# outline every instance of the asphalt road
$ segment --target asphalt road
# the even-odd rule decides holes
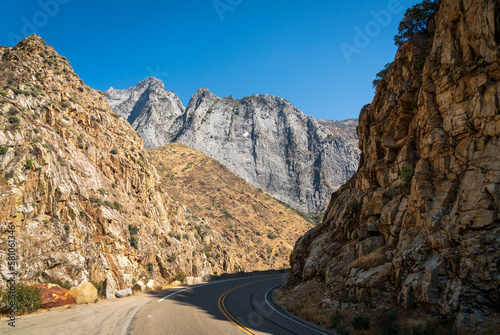
[[[326,334],[293,318],[271,302],[270,295],[273,289],[284,284],[287,275],[269,275],[217,281],[193,286],[179,287],[167,290],[141,293],[122,299],[102,300],[95,304],[66,306],[56,309],[18,317],[15,328],[8,326],[6,317],[0,319],[0,334],[44,335],[63,334],[74,335],[87,334],[106,335],[177,334],[181,335],[214,334],[298,334],[302,335],[317,334]]]
[[[328,334],[301,322],[292,317],[271,302],[270,295],[273,289],[283,284],[287,275],[272,275],[268,276],[252,277],[213,282],[185,288],[181,288],[177,291],[169,294],[162,298],[152,301],[141,308],[137,312],[131,319],[130,323],[126,325],[124,334],[136,335],[149,334],[215,334],[219,335],[226,334],[287,334],[307,335]]]

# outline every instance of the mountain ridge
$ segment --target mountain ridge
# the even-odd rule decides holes
[[[134,128],[144,137],[146,143],[168,144],[174,142],[180,142],[200,151],[216,159],[256,187],[263,189],[273,196],[308,214],[314,215],[325,209],[327,198],[356,171],[358,163],[358,149],[341,136],[336,136],[310,116],[306,115],[287,100],[283,98],[267,94],[254,95],[240,99],[235,99],[231,96],[223,98],[216,96],[207,88],[200,88],[194,93],[182,116],[179,111],[168,113],[168,108],[162,109],[164,118],[170,117],[171,123],[144,122],[144,128],[152,129],[148,134],[132,122]],[[137,104],[133,107],[126,104],[121,106],[111,103],[119,115],[127,115],[131,109],[137,108],[146,120],[149,114],[159,113]],[[111,102],[118,95],[127,93],[107,90],[105,93]],[[328,160],[336,162],[332,165],[322,164]],[[144,81],[137,86],[144,87]],[[134,91],[132,86],[127,92]],[[166,90],[163,86],[158,90]]]

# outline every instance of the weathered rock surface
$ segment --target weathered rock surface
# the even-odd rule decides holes
[[[236,100],[231,97],[219,98],[205,88],[201,88],[193,95],[187,109],[183,110],[175,94],[166,90],[157,79],[150,78],[129,89],[123,91],[111,89],[105,92],[106,97],[114,110],[128,119],[141,136],[145,138],[146,147],[152,147],[177,141],[187,145],[219,161],[255,187],[263,189],[274,197],[310,214],[316,214],[324,209],[331,193],[341,185],[358,169],[358,150],[342,137],[333,135],[328,129],[322,126],[313,118],[304,114],[285,99],[269,95],[256,95]],[[161,96],[165,96],[164,100],[157,100]]]
[[[257,265],[250,263],[243,265],[231,246],[236,241],[229,241],[209,220],[191,215],[182,204],[170,197],[163,188],[156,170],[143,149],[143,142],[127,121],[115,114],[108,105],[103,95],[86,86],[73,71],[69,62],[37,36],[30,36],[13,48],[0,47],[0,231],[5,232],[10,225],[15,225],[18,261],[18,281],[25,283],[60,281],[76,286],[85,281],[100,283],[109,280],[108,298],[117,290],[132,286],[134,280],[151,281],[159,286],[165,285],[182,272],[187,276],[201,276],[214,273],[233,272],[258,269]],[[0,288],[4,288],[8,279],[8,252],[7,239],[4,234],[0,239]],[[204,226],[203,239],[199,237],[196,226]],[[207,249],[217,250],[207,257]]]
[[[171,128],[175,125],[179,125],[178,121],[185,112],[185,107],[175,93],[165,89],[163,83],[159,80],[155,78],[149,78],[142,81],[136,86],[123,90],[118,90],[111,88],[104,93],[107,100],[111,108],[118,114],[126,119],[141,136],[144,140],[144,144],[145,148],[154,148],[169,143],[176,134],[171,133]]]
[[[128,288],[118,291],[119,290],[115,291],[115,296],[118,298],[123,298],[128,296],[133,295],[133,292],[131,288]]]
[[[322,299],[340,300],[346,304],[364,304],[374,308],[400,306],[409,309],[416,308],[438,314],[457,313],[457,326],[482,326],[485,318],[498,310],[500,295],[500,115],[499,103],[500,93],[500,2],[491,0],[443,0],[439,11],[430,23],[430,35],[419,33],[399,49],[393,67],[379,86],[373,103],[361,110],[358,132],[362,152],[359,171],[338,191],[334,193],[322,224],[314,228],[299,240],[291,256],[292,271],[287,286],[280,294],[282,299],[298,303],[305,301],[294,288],[300,287],[302,296],[307,297],[308,290]]]
[[[71,293],[67,290],[55,284],[48,284],[44,283],[42,284],[34,284],[33,286],[37,287],[40,291],[42,299],[42,308],[53,308],[68,305],[74,304],[75,300]]]
[[[93,303],[98,297],[98,292],[96,288],[90,283],[86,281],[76,287],[70,288],[70,292],[73,296],[77,304],[89,303]]]
[[[358,119],[350,119],[341,121],[333,120],[324,120],[318,119],[317,122],[321,125],[325,126],[327,129],[331,131],[334,136],[341,136],[350,141],[357,149],[359,141],[356,130],[358,123]]]
[[[138,281],[133,285],[132,290],[135,294],[135,292],[140,292],[145,290],[146,289],[146,285],[141,281]]]
[[[103,293],[105,298],[108,299],[115,299],[116,283],[113,277],[109,276],[111,277],[106,278],[103,284],[103,288],[104,292]]]

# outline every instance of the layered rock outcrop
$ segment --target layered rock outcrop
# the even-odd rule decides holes
[[[111,89],[105,92],[108,100],[115,111],[124,115],[139,113],[138,121],[131,121],[132,125],[145,140],[147,147],[175,142],[183,143],[216,159],[255,187],[264,190],[274,197],[309,214],[316,214],[325,209],[330,194],[346,181],[357,170],[359,154],[356,148],[348,141],[341,136],[336,136],[311,117],[304,114],[285,99],[269,95],[255,95],[241,99],[225,98],[218,97],[205,88],[199,89],[193,96],[186,110],[182,113],[175,97],[162,104],[157,105],[157,99],[149,91],[155,91],[156,96],[171,94],[162,87],[150,85],[148,89],[144,89],[145,85],[152,82],[157,83],[153,78],[142,82],[135,88],[119,91]],[[137,101],[137,92],[145,91]],[[144,100],[147,96],[153,96],[152,100]],[[138,101],[135,105],[129,102]]]
[[[280,295],[283,300],[303,302],[297,293],[309,291],[330,304],[334,300],[349,307],[365,305],[375,308],[401,306],[407,309],[415,308],[439,314],[457,314],[457,326],[482,326],[485,318],[499,310],[500,294],[500,107],[500,3],[493,0],[443,0],[438,11],[429,24],[429,33],[417,34],[399,49],[393,66],[378,88],[373,102],[361,111],[358,130],[361,152],[360,169],[340,190],[334,193],[322,223],[300,239],[291,255],[291,277]]]
[[[143,148],[143,141],[128,122],[113,112],[102,95],[84,84],[74,72],[69,62],[37,36],[30,36],[13,48],[0,47],[0,232],[0,287],[4,288],[13,274],[8,262],[10,226],[15,225],[13,234],[17,243],[13,251],[16,258],[17,281],[25,283],[61,281],[77,287],[82,282],[105,283],[105,294],[110,297],[118,290],[131,287],[136,280],[163,285],[175,278],[259,269],[255,264],[246,262],[236,255],[230,242],[216,228],[212,229],[210,220],[194,216],[180,203],[172,199],[163,189],[157,172]],[[207,249],[214,250],[210,255]],[[206,228],[198,231],[196,227]]]

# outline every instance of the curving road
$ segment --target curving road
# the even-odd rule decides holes
[[[188,287],[181,288],[161,298],[152,301],[137,309],[124,326],[122,334],[140,335],[145,334],[253,334],[289,334],[306,335],[329,334],[323,331],[318,330],[291,317],[270,301],[270,295],[273,289],[283,284],[286,279],[286,275],[271,275],[267,276],[241,278],[214,282]]]

